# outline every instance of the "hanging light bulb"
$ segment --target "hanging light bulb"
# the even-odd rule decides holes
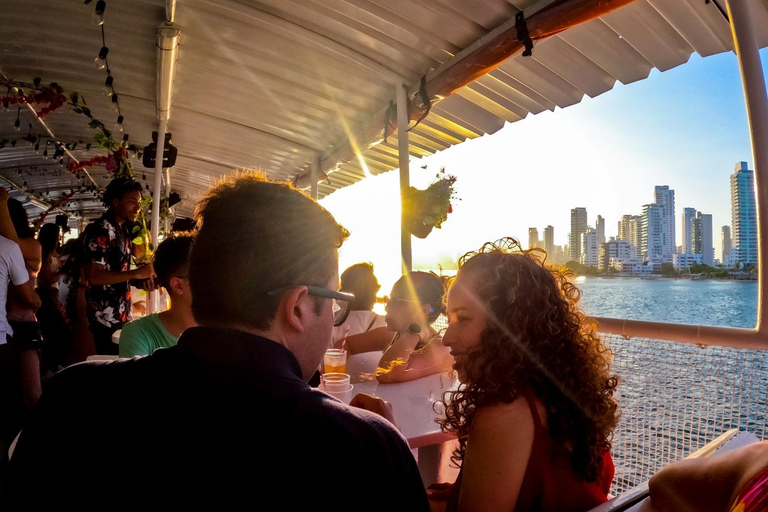
[[[103,25],[104,21],[104,13],[106,6],[106,2],[103,0],[99,0],[96,5],[95,10],[92,16],[92,21],[94,25],[99,26]]]
[[[39,154],[40,152],[40,145],[38,141],[35,145],[34,150],[36,154]]]
[[[112,95],[111,106],[113,112],[119,112],[119,111],[118,95],[116,93]]]
[[[114,127],[115,131],[120,132],[118,133],[123,133],[124,131],[123,121],[124,119],[122,115],[118,115],[117,121]]]
[[[98,56],[93,60],[94,66],[98,69],[104,69],[106,66],[106,59],[109,49],[104,45],[100,50]]]
[[[102,94],[106,96],[111,96],[113,93],[112,84],[113,86],[113,77],[110,75],[108,75],[105,81],[105,85],[102,89]]]

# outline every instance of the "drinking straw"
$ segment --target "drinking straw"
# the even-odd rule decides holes
[[[342,340],[342,343],[340,347],[341,350],[345,350],[345,347],[350,328],[348,325],[345,330],[345,332],[344,336]]]

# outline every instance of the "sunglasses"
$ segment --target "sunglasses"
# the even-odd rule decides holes
[[[332,309],[334,316],[334,326],[337,327],[343,324],[346,320],[349,314],[351,304],[355,298],[353,294],[331,290],[326,288],[312,285],[292,285],[275,289],[267,292],[267,295],[275,297],[280,295],[290,289],[300,286],[304,286],[307,288],[309,295],[333,300]]]

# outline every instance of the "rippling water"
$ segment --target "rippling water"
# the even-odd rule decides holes
[[[659,279],[580,277],[576,283],[583,293],[581,304],[586,313],[593,316],[676,323],[751,328],[756,325],[758,288],[757,281]]]
[[[732,427],[750,431],[762,438],[766,433],[766,394],[768,387],[768,351],[699,346],[690,344],[611,336],[605,338],[614,355],[613,370],[619,377],[618,401],[622,410],[622,418],[615,435],[612,451],[616,464],[616,476],[612,492],[619,494],[646,480],[666,464],[684,457]],[[587,315],[664,322],[751,328],[756,325],[758,282],[707,280],[608,278],[578,278],[577,284],[583,293],[581,305]]]

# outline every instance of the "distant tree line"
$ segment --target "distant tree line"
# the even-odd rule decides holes
[[[704,264],[694,264],[688,268],[680,269],[675,269],[672,263],[663,263],[661,266],[661,277],[682,277],[686,275],[701,275],[708,278],[717,278],[726,279],[731,277],[734,272],[740,272],[741,275],[745,274],[756,274],[758,266],[750,264],[741,265],[737,262],[732,269],[714,267]],[[612,266],[603,271],[599,270],[595,267],[583,264],[572,259],[564,265],[578,276],[591,276],[614,275],[618,273],[618,270]]]

